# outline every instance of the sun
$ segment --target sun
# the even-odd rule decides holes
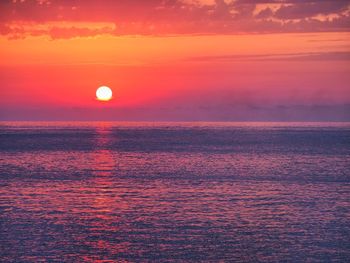
[[[103,86],[99,87],[96,91],[96,96],[97,100],[102,101],[108,101],[112,99],[112,91],[109,87],[105,86]]]

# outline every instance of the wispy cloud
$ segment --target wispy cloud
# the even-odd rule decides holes
[[[296,53],[272,54],[266,54],[244,55],[235,55],[213,56],[200,56],[187,58],[186,60],[189,61],[211,62],[216,61],[224,62],[225,61],[284,61],[282,60],[289,61],[304,61],[327,60],[341,60],[350,61],[350,52],[344,51],[337,51],[335,52],[318,52]]]

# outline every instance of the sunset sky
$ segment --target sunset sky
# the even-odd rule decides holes
[[[0,120],[96,120],[197,121],[350,121],[350,0],[334,0],[144,0],[104,1],[82,0],[2,0],[0,7]],[[113,89],[113,100],[106,102],[96,101],[95,90],[103,84]]]

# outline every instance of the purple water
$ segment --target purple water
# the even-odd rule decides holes
[[[0,124],[0,262],[7,262],[167,262],[171,261],[186,262],[214,261],[227,262],[346,262],[350,257],[350,123],[84,123],[4,123]]]

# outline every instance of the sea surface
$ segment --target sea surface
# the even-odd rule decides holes
[[[1,122],[0,127],[0,262],[244,262],[350,262],[350,123],[171,123],[29,122]]]

